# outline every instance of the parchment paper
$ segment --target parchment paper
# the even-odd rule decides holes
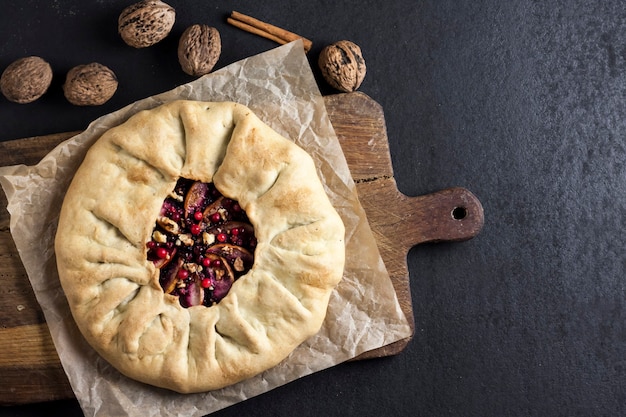
[[[17,166],[0,168],[0,181],[7,195],[12,234],[37,298],[41,306],[62,363],[77,398],[86,416],[201,416],[262,393],[301,377],[343,362],[362,353],[410,336],[411,330],[402,312],[363,211],[357,199],[356,190],[341,148],[327,115],[323,99],[318,89],[300,40],[230,65],[171,91],[139,101],[93,122],[86,131],[62,143],[35,166]],[[58,214],[66,188],[89,146],[106,130],[123,122],[134,113],[176,99],[188,99],[210,101],[235,101],[248,106],[263,120],[282,135],[295,141],[312,155],[327,192],[346,225],[347,256],[344,277],[331,298],[327,316],[321,331],[299,347],[278,366],[244,382],[213,392],[183,395],[136,382],[120,374],[98,355],[81,336],[73,320],[58,279],[53,246]]]

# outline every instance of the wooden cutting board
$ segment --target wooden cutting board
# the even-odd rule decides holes
[[[328,113],[339,139],[355,182],[360,201],[364,208],[403,310],[413,330],[414,322],[406,257],[409,250],[417,244],[435,241],[460,241],[470,239],[478,234],[483,224],[483,209],[477,198],[465,188],[452,188],[419,197],[408,197],[397,190],[392,167],[382,106],[361,92],[329,96],[325,98]],[[40,308],[36,300],[11,236],[5,194],[0,192],[0,266],[0,404],[17,404],[71,398],[73,393],[62,368]],[[73,132],[17,140],[0,143],[0,166],[20,164],[34,165],[57,144],[77,133]],[[357,359],[381,357],[397,354],[405,348],[412,337],[364,354]]]

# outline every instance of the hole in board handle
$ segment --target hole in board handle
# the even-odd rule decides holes
[[[468,213],[466,208],[464,207],[456,207],[451,211],[451,215],[454,220],[462,220],[466,217]]]

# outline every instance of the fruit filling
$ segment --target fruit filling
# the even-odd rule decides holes
[[[156,222],[151,239],[147,244],[147,257],[160,271],[160,283],[165,293],[179,297],[180,304],[186,308],[197,305],[212,306],[226,296],[234,281],[249,271],[253,264],[256,239],[253,228],[245,212],[238,202],[222,195],[212,183],[206,183],[180,178],[171,194],[165,199]]]

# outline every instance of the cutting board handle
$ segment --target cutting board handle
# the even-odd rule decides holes
[[[410,197],[397,190],[395,178],[385,178],[380,180],[357,183],[357,187],[360,194],[362,203],[377,239],[384,260],[391,273],[396,270],[402,276],[405,272],[406,255],[411,248],[422,243],[449,241],[465,241],[478,235],[484,225],[484,211],[479,199],[470,191],[461,187],[453,187],[423,195]]]
[[[421,243],[447,241],[462,241],[470,239],[478,235],[484,224],[484,210],[478,198],[470,191],[461,187],[455,187],[416,197],[409,197],[401,198],[402,202],[399,206],[400,210],[405,213],[404,217],[407,229],[416,232],[405,236],[405,247],[410,248]]]

